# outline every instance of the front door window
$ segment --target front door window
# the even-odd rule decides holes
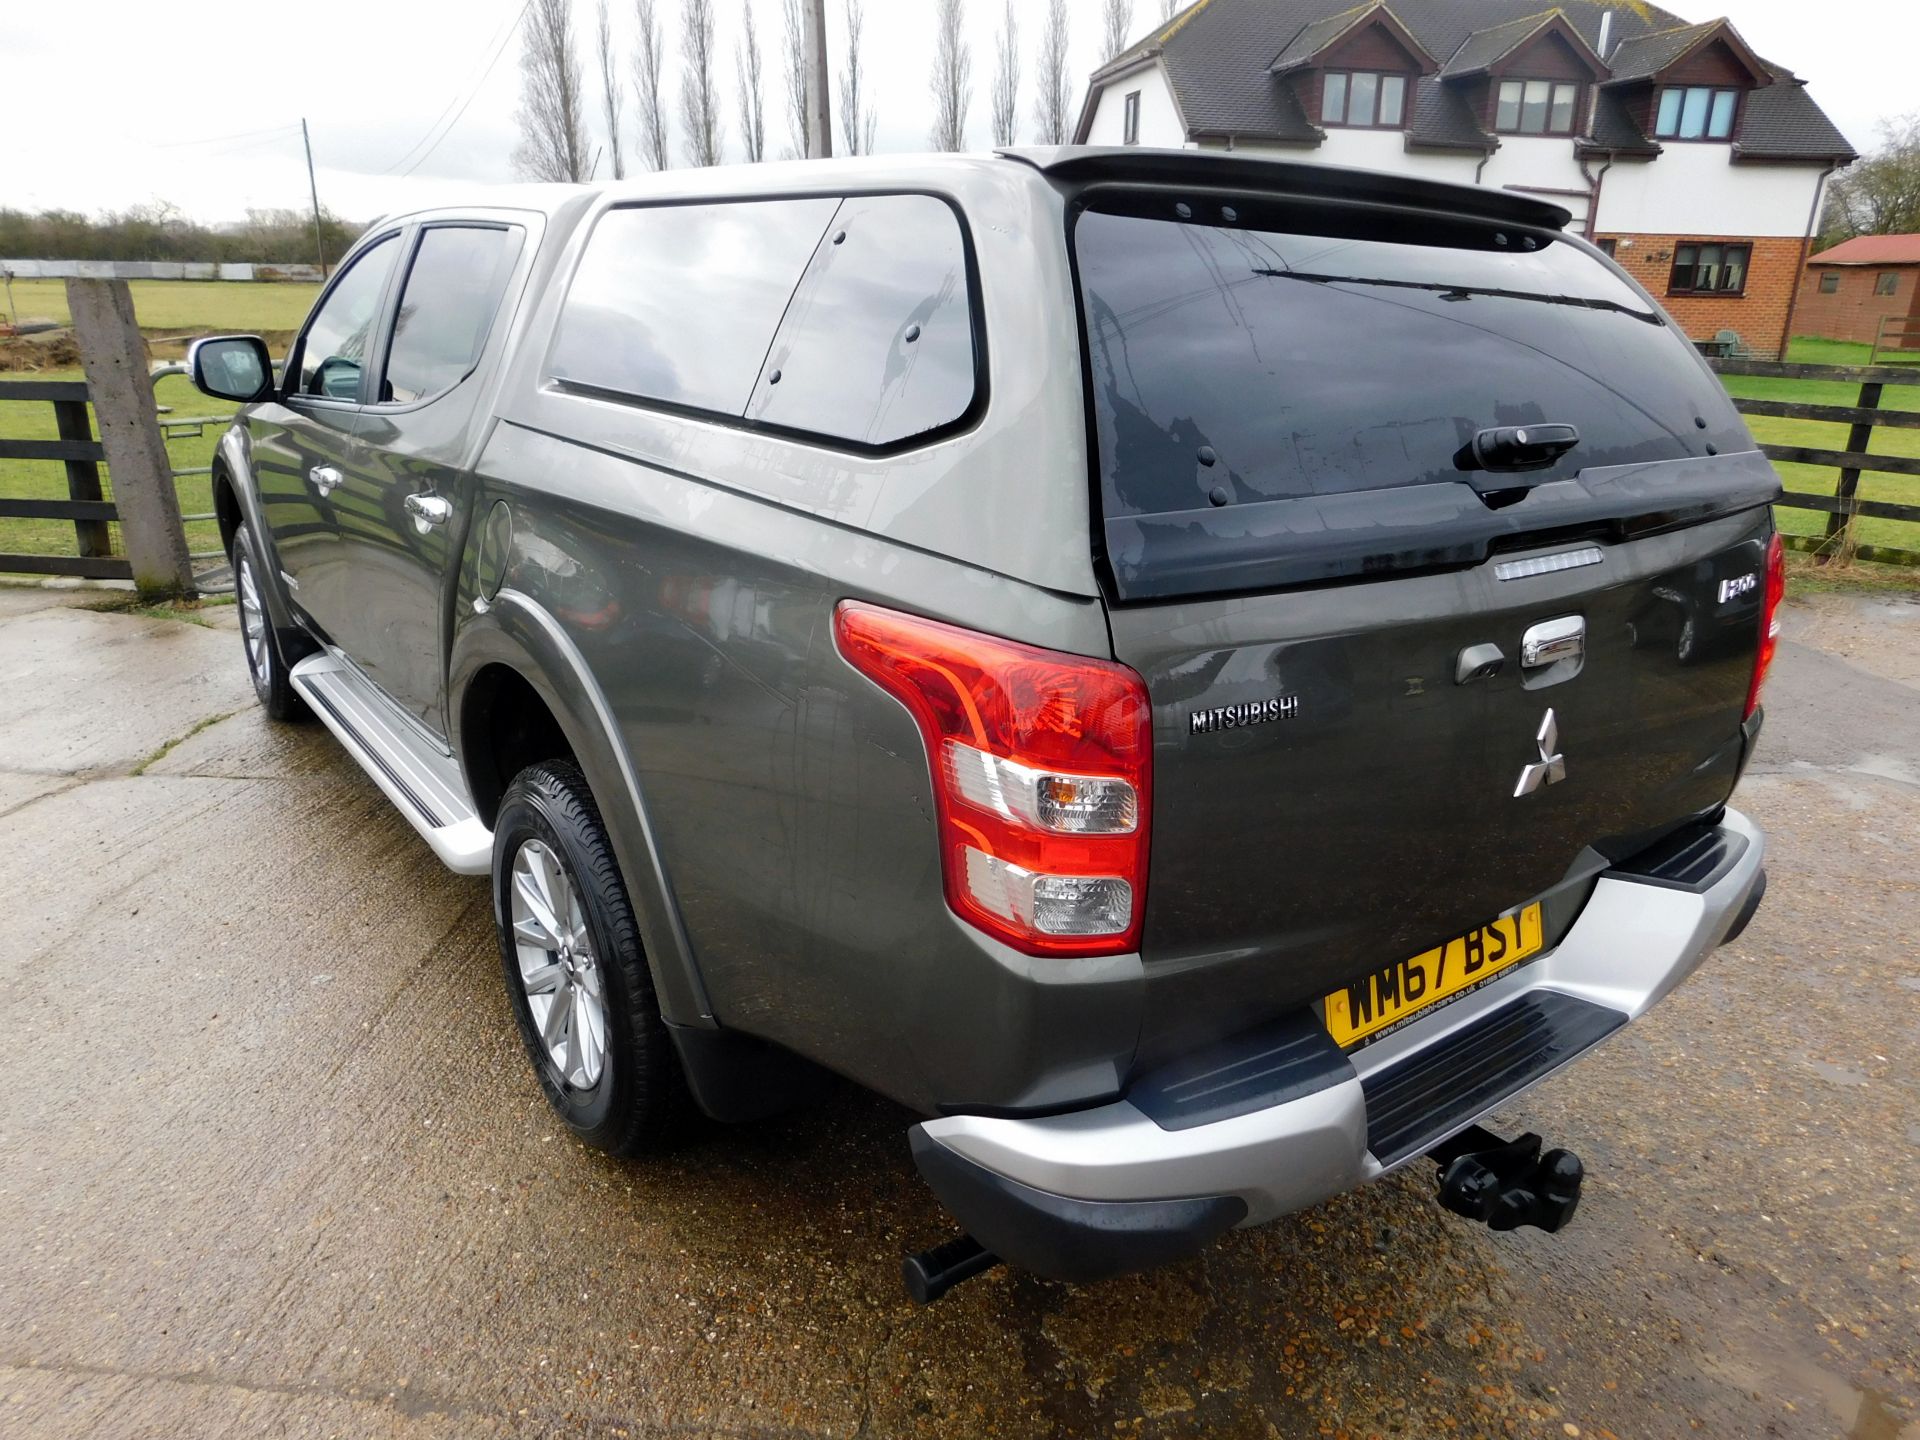
[[[361,381],[382,298],[399,248],[390,236],[359,255],[337,281],[310,322],[300,347],[296,394],[356,402],[361,398]]]

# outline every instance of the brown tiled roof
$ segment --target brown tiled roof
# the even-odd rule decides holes
[[[1920,233],[1857,236],[1812,256],[1808,264],[1849,265],[1887,265],[1920,264]]]
[[[1357,7],[1349,0],[1198,0],[1096,72],[1094,82],[1156,59],[1163,65],[1190,134],[1311,145],[1323,134],[1301,110],[1285,77],[1269,74],[1269,66],[1343,33],[1370,4]],[[1471,39],[1477,47],[1499,43],[1487,34],[1539,19],[1554,8],[1596,53],[1603,14],[1612,13],[1610,66],[1624,59],[1637,73],[1651,56],[1679,43],[1670,37],[1700,30],[1663,8],[1611,0],[1391,0],[1390,13],[1432,55],[1453,61]],[[1750,95],[1736,157],[1745,160],[1797,160],[1853,156],[1851,148],[1787,70],[1769,65],[1780,80]],[[1455,146],[1473,141],[1460,109],[1423,80],[1410,113],[1409,143],[1418,146]],[[1582,137],[1586,148],[1652,155],[1660,150],[1635,129],[1623,110],[1601,103],[1593,137]],[[1082,125],[1091,119],[1092,94]]]

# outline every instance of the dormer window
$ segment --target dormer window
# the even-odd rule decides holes
[[[1654,130],[1656,139],[1697,140],[1727,140],[1732,136],[1740,95],[1739,89],[1702,86],[1668,86],[1658,92]]]
[[[1531,135],[1565,135],[1574,133],[1578,120],[1579,84],[1571,81],[1517,80],[1501,80],[1498,90],[1495,127],[1500,133]]]
[[[1404,121],[1408,78],[1405,74],[1357,71],[1329,71],[1324,75],[1321,114],[1322,125],[1356,128],[1402,128]]]

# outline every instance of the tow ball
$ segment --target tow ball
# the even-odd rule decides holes
[[[1477,1126],[1461,1132],[1428,1153],[1439,1167],[1438,1200],[1444,1208],[1500,1232],[1531,1226],[1553,1234],[1565,1226],[1577,1211],[1585,1170],[1578,1156],[1562,1148],[1543,1152],[1541,1136],[1529,1133],[1507,1142]]]

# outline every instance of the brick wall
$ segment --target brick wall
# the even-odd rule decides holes
[[[1704,235],[1602,234],[1595,241],[1613,239],[1616,261],[1655,296],[1694,341],[1711,339],[1722,329],[1734,330],[1762,358],[1777,358],[1784,347],[1788,317],[1801,271],[1804,241],[1793,237],[1748,237]],[[1752,246],[1744,294],[1737,296],[1668,295],[1674,248],[1678,243],[1726,241]],[[1804,330],[1796,318],[1794,329]]]
[[[1876,340],[1882,318],[1920,315],[1920,265],[1884,266],[1865,265],[1825,266],[1809,264],[1803,277],[1793,328],[1801,334],[1872,344]],[[1897,275],[1896,295],[1877,296],[1874,286],[1882,273]],[[1838,277],[1838,289],[1832,294],[1820,293],[1820,278],[1828,273]]]

